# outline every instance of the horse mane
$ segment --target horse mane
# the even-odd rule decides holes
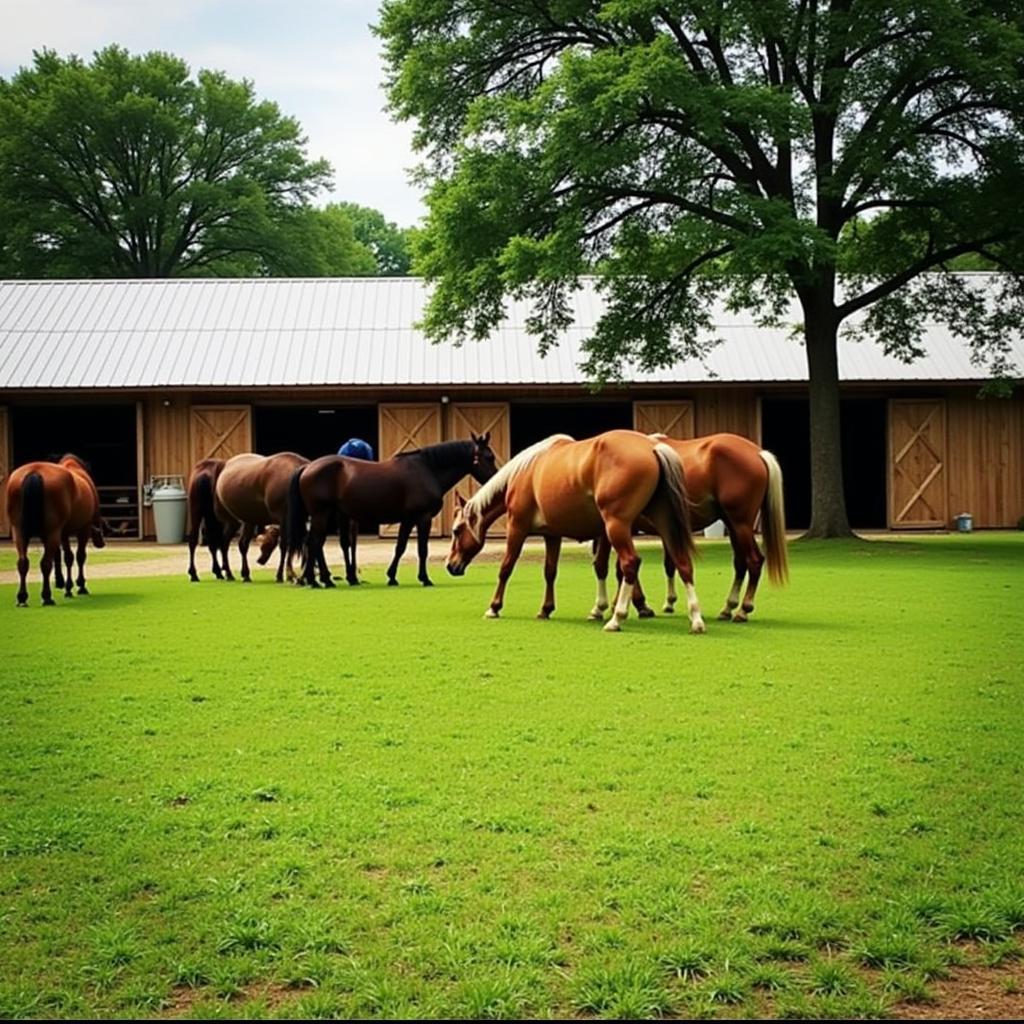
[[[566,434],[555,434],[526,448],[513,457],[500,468],[495,475],[482,485],[466,503],[465,514],[469,517],[477,517],[499,493],[505,490],[515,475],[528,466],[541,454],[559,441],[574,441],[572,437]]]
[[[474,442],[466,440],[454,440],[407,451],[401,452],[394,456],[395,460],[413,457],[419,457],[432,468],[443,467],[448,467],[460,459],[471,457],[475,447]]]

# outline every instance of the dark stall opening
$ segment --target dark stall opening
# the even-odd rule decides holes
[[[855,529],[885,529],[887,525],[887,475],[886,471],[887,403],[885,399],[841,399],[841,442],[845,500],[851,527]],[[787,526],[792,529],[806,529],[810,526],[811,499],[809,406],[806,398],[762,398],[762,446],[773,452],[779,460],[784,475]]]
[[[288,451],[294,452],[312,460],[325,455],[334,455],[345,442],[352,438],[360,438],[372,446],[376,457],[380,459],[377,410],[375,406],[357,407],[319,405],[315,406],[256,406],[253,411],[253,428],[255,451],[260,454],[267,455]],[[360,534],[377,534],[379,524],[360,522]]]
[[[633,429],[633,411],[631,402],[613,402],[567,401],[555,403],[512,403],[510,407],[510,433],[511,453],[515,454],[527,447],[556,433],[566,433],[577,439],[583,439],[613,429]]]
[[[99,492],[102,513],[107,521],[109,537],[139,538],[139,523],[136,408],[131,405],[34,406],[11,409],[12,454],[14,466],[37,460],[57,461],[65,454],[71,453],[85,460]]]

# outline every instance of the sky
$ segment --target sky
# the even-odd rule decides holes
[[[207,67],[253,81],[257,98],[276,101],[283,113],[296,117],[308,137],[308,156],[328,159],[334,168],[335,192],[320,199],[351,201],[377,209],[404,228],[415,224],[426,213],[419,193],[409,182],[408,170],[417,162],[411,146],[412,124],[395,124],[386,110],[380,43],[368,27],[377,20],[378,0],[0,0],[0,77],[9,78],[19,67],[31,64],[33,50],[47,48],[89,59],[95,51],[115,42],[136,54],[160,49],[185,59],[194,71]]]

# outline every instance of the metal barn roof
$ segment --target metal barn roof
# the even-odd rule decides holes
[[[179,279],[101,281],[0,281],[0,389],[209,387],[467,385],[569,385],[586,383],[581,371],[582,345],[600,316],[604,303],[591,279],[573,297],[575,321],[547,357],[537,355],[535,339],[526,333],[527,303],[510,303],[506,320],[485,343],[430,345],[415,325],[422,314],[428,289],[420,279]],[[688,360],[666,370],[631,374],[634,383],[678,384],[806,381],[805,351],[790,329],[764,329],[749,316],[721,310],[716,317],[716,336],[723,340],[704,361]],[[983,380],[988,372],[971,362],[968,347],[937,324],[928,330],[925,357],[909,365],[886,355],[876,344],[840,341],[840,374],[845,382],[889,381],[904,382]],[[1024,365],[1024,342],[1017,335],[1013,357],[1018,368]]]

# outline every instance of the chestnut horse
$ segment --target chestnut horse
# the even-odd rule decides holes
[[[452,575],[461,575],[483,545],[488,527],[503,513],[507,514],[507,540],[497,588],[485,616],[499,617],[506,585],[528,534],[540,534],[546,539],[545,595],[539,618],[548,618],[554,609],[554,585],[562,537],[589,540],[606,538],[615,549],[623,579],[611,618],[604,629],[618,632],[627,614],[640,563],[633,540],[634,526],[641,517],[659,533],[687,588],[692,633],[703,633],[705,628],[693,582],[692,562],[694,546],[688,514],[686,488],[681,461],[672,448],[633,431],[614,430],[580,442],[565,435],[555,435],[517,454],[467,502],[459,498],[447,568]],[[602,610],[593,609],[591,618],[603,618]]]
[[[7,487],[7,509],[16,551],[20,585],[17,595],[17,606],[26,606],[28,598],[26,580],[29,564],[27,549],[31,538],[39,537],[44,545],[40,566],[43,584],[41,593],[43,605],[53,605],[49,574],[53,568],[57,589],[64,588],[66,598],[72,596],[71,568],[72,564],[71,538],[77,538],[78,594],[88,594],[84,572],[87,542],[90,538],[98,549],[105,546],[98,493],[84,461],[68,453],[57,463],[41,461],[29,463],[14,470],[9,477]],[[60,567],[60,550],[63,545],[67,580]]]
[[[783,585],[788,578],[788,558],[786,542],[782,471],[775,457],[747,438],[728,432],[687,440],[675,440],[660,434],[648,435],[653,442],[662,442],[672,447],[683,461],[693,529],[702,529],[719,519],[725,523],[733,551],[734,581],[718,619],[744,623],[753,611],[758,584],[765,564],[772,584]],[[598,606],[607,607],[607,597],[602,598],[610,548],[606,539],[596,545],[594,562],[598,580]],[[671,614],[676,600],[673,563],[666,550],[664,563],[668,587],[664,611]],[[653,615],[638,582],[634,595],[634,602],[641,616]],[[755,534],[759,515],[765,546],[765,555],[759,548]],[[745,576],[748,582],[741,606],[740,593]]]
[[[414,525],[417,529],[419,567],[418,578],[423,586],[432,586],[426,567],[431,519],[441,510],[444,496],[467,473],[483,484],[496,473],[495,455],[489,445],[489,432],[466,441],[451,441],[402,453],[379,463],[339,456],[325,456],[294,472],[290,487],[288,516],[289,546],[296,551],[306,538],[305,525],[309,517],[308,546],[304,581],[315,587],[313,564],[321,561],[325,535],[333,523],[345,531],[351,521],[400,523],[394,555],[387,571],[388,585],[397,585],[397,568]]]

